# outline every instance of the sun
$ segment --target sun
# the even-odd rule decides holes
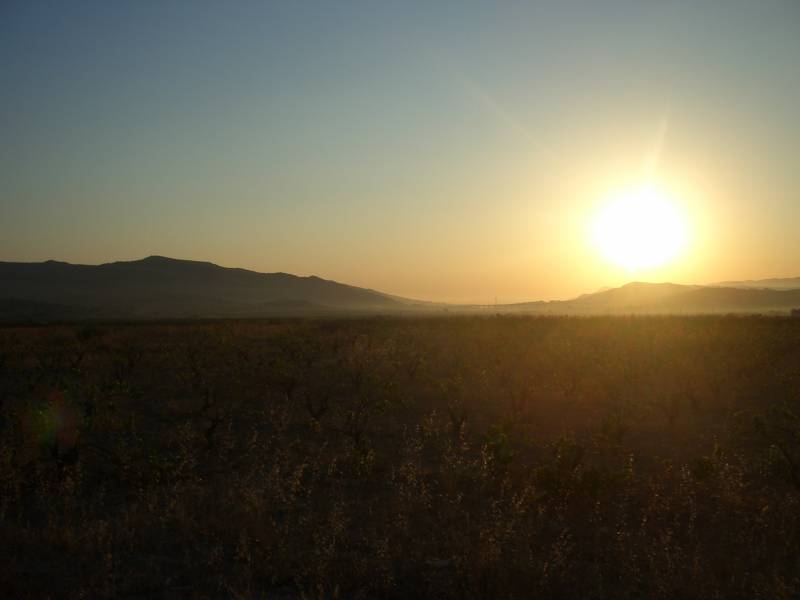
[[[665,265],[676,259],[685,247],[687,235],[686,221],[676,205],[662,189],[647,184],[614,196],[596,217],[593,223],[593,240],[597,248],[604,257],[613,263],[632,272],[646,270]]]

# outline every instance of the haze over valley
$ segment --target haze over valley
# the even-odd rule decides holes
[[[151,256],[142,260],[101,264],[96,266],[71,264],[52,260],[41,263],[18,263],[0,262],[0,318],[7,321],[34,321],[96,319],[221,318],[251,318],[281,316],[467,313],[472,314],[636,314],[785,313],[800,306],[800,278],[727,283],[708,286],[635,282],[566,300],[480,305],[427,302],[423,299],[407,299],[316,277],[300,277],[285,273],[258,273],[242,269],[221,267],[211,263]]]

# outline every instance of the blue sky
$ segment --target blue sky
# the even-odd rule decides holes
[[[658,177],[689,213],[695,240],[679,262],[636,277],[697,282],[800,274],[800,163],[800,5],[796,2],[440,2],[125,2],[5,2],[0,9],[0,224],[0,261],[57,259],[93,263],[163,254],[255,269],[318,275],[399,294],[435,299],[471,301],[564,297],[631,278],[600,260],[586,242],[586,221],[610,193],[635,181],[660,129],[666,130],[658,161]]]

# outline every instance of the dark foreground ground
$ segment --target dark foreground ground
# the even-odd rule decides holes
[[[719,317],[627,318],[501,318],[391,319],[163,325],[60,326],[0,329],[0,590],[4,597],[473,598],[797,598],[800,594],[800,319]]]

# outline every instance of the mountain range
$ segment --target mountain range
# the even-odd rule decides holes
[[[375,291],[313,277],[301,277],[284,273],[265,274],[236,268],[226,268],[207,262],[180,260],[155,255],[141,260],[92,265],[76,265],[63,262],[23,263],[0,262],[0,316],[10,319],[25,317],[40,318],[204,318],[255,317],[288,314],[350,311],[365,312],[396,309],[402,306],[402,301]]]
[[[493,306],[451,305],[411,300],[312,276],[301,277],[285,273],[260,273],[243,269],[221,267],[212,263],[151,256],[141,260],[92,265],[78,265],[55,261],[36,263],[0,262],[0,320],[44,322],[63,320],[105,319],[238,318],[309,315],[402,314],[430,314],[439,312],[560,314],[721,313],[785,313],[800,305],[800,278],[718,283],[707,286],[633,282],[617,288],[605,289],[569,300],[531,302]]]
[[[620,287],[584,295],[572,300],[528,303],[513,305],[515,312],[527,311],[563,314],[695,314],[718,313],[786,313],[800,305],[800,287],[793,289],[780,289],[685,285],[669,283],[654,283],[632,282]]]
[[[756,280],[736,281],[721,282],[713,285],[717,287],[728,287],[750,289],[775,289],[779,290],[800,289],[800,277],[794,277],[792,278],[776,278]]]

